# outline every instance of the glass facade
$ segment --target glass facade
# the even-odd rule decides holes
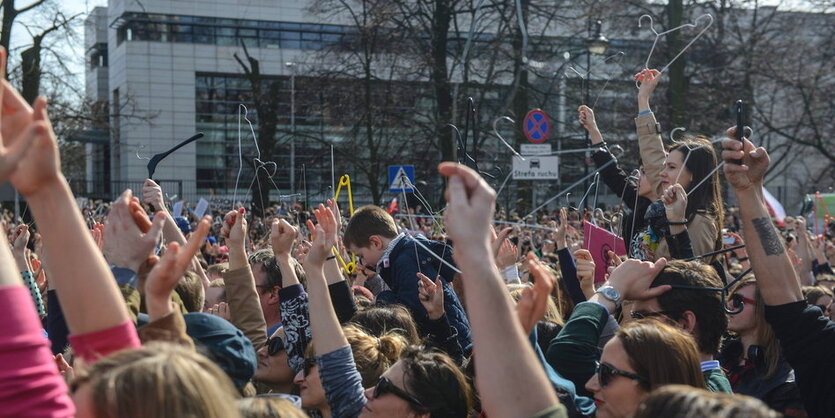
[[[196,129],[206,135],[196,143],[197,161],[196,175],[198,192],[204,193],[210,190],[223,194],[232,194],[238,181],[238,195],[247,195],[247,189],[255,177],[251,163],[258,154],[251,131],[259,135],[259,117],[249,80],[240,75],[197,73],[196,78]],[[322,115],[317,104],[321,97],[316,93],[310,94],[307,78],[295,77],[295,129],[297,141],[295,145],[296,181],[297,189],[315,191],[330,186],[330,172],[329,165],[330,147],[322,139]],[[272,155],[266,155],[262,152],[261,161],[275,161],[278,169],[273,177],[274,184],[269,184],[275,199],[279,194],[288,194],[292,188],[290,183],[292,126],[291,119],[291,77],[271,77],[262,80],[262,91],[275,93],[276,100],[273,104],[277,120],[275,137],[259,148],[273,147]],[[248,108],[247,118],[253,123],[252,131],[239,109],[240,103]],[[243,162],[239,158],[239,139]],[[238,172],[242,167],[239,181]]]
[[[234,46],[244,43],[247,47],[278,48],[300,50],[320,50],[326,47],[343,45],[349,42],[356,29],[350,26],[339,25],[235,19],[141,13],[130,12],[123,15],[117,22],[117,44],[127,41],[147,41],[189,43]]]

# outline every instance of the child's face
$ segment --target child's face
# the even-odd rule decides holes
[[[378,236],[371,236],[369,239],[369,245],[365,247],[350,246],[348,250],[356,255],[359,259],[359,264],[370,266],[376,266],[379,261],[385,252],[386,245],[384,243]]]

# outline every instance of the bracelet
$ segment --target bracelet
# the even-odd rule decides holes
[[[326,258],[326,262],[327,261],[331,260],[336,259],[337,256],[336,255],[332,255],[332,256]]]
[[[678,222],[668,221],[668,225],[684,225],[686,226],[689,222],[686,220]]]

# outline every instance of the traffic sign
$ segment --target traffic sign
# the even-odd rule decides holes
[[[398,193],[405,192],[409,193],[414,191],[415,177],[415,170],[413,165],[396,165],[388,167],[388,173],[389,191],[393,193]]]
[[[547,180],[559,178],[559,156],[528,156],[523,159],[517,156],[513,156],[512,165],[512,175],[514,180]]]
[[[528,140],[534,143],[541,143],[548,139],[552,126],[552,122],[546,113],[540,109],[535,109],[528,112],[525,117],[523,123],[523,133]]]

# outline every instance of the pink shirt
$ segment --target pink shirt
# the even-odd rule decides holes
[[[0,286],[0,316],[3,320],[0,326],[0,404],[5,416],[74,417],[75,409],[68,394],[68,388],[59,373],[50,349],[49,341],[43,336],[41,323],[31,301],[28,289],[22,286]],[[118,350],[139,347],[140,343],[134,327],[130,320],[109,329],[69,337],[76,356],[90,362]]]

